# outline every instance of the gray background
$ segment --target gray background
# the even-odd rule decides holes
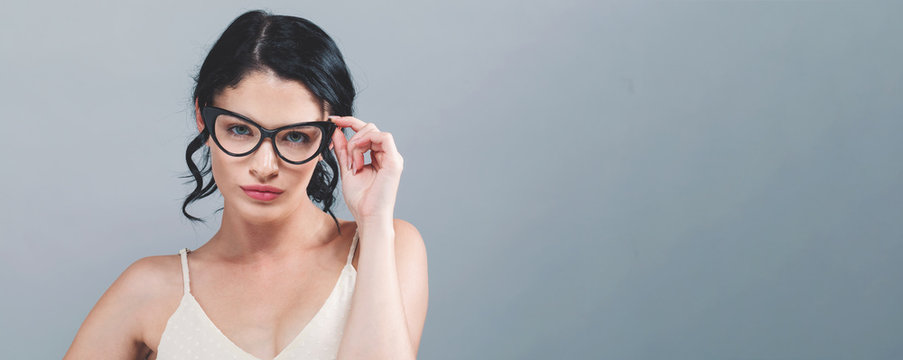
[[[243,11],[258,8],[305,17],[323,27],[340,44],[360,92],[356,116],[393,133],[406,162],[395,215],[418,226],[429,254],[430,304],[419,356],[424,359],[903,359],[903,205],[903,140],[903,40],[900,2],[661,1],[655,2],[544,1],[489,1],[366,3],[280,1],[195,3],[166,1],[151,4],[7,3],[0,17],[0,102],[3,128],[2,157],[0,348],[4,358],[61,358],[91,307],[122,270],[139,258],[201,246],[218,228],[220,197],[207,198],[189,211],[212,220],[209,225],[192,225],[180,215],[180,202],[189,190],[177,176],[187,173],[182,154],[194,128],[189,105],[192,76],[225,26]],[[342,202],[339,217],[351,218]]]

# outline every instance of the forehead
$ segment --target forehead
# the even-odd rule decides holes
[[[274,128],[299,122],[318,121],[324,121],[326,116],[318,100],[302,83],[294,80],[287,80],[280,78],[271,72],[254,71],[248,74],[234,87],[228,87],[214,97],[213,105],[241,114],[268,128]]]

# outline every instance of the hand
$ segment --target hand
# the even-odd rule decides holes
[[[403,159],[397,150],[391,133],[379,131],[374,123],[367,123],[350,116],[332,116],[328,117],[338,126],[332,137],[332,147],[338,160],[342,185],[342,193],[348,208],[356,220],[360,222],[371,220],[387,220],[392,221],[398,186],[403,167]],[[348,141],[341,129],[349,127],[356,132]],[[370,150],[371,164],[364,164],[364,154]]]

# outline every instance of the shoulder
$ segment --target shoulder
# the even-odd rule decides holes
[[[396,262],[400,273],[403,271],[412,272],[426,272],[426,249],[423,237],[420,232],[414,225],[407,221],[396,218],[393,221],[393,227],[395,238],[395,252]],[[352,233],[356,231],[358,225],[356,221],[347,221],[342,224],[343,228],[347,227]],[[360,250],[360,245],[355,250],[355,254],[353,264],[357,267],[357,260]]]
[[[174,291],[181,293],[181,268],[179,255],[156,255],[144,257],[134,261],[123,271],[102,296],[96,306],[103,307],[100,309],[112,308],[121,311],[132,309],[141,310],[151,304],[156,300],[165,297],[171,297]]]
[[[158,255],[143,257],[133,262],[122,274],[123,287],[130,296],[140,300],[154,299],[174,290],[181,293],[182,287],[182,280],[180,255],[175,254],[171,255]]]
[[[132,304],[134,310],[139,312],[134,315],[140,322],[142,340],[148,340],[149,337],[158,336],[165,326],[166,319],[178,306],[183,295],[183,284],[180,254],[160,255],[143,257],[132,263],[120,276],[122,283],[121,296]]]
[[[110,295],[124,301],[127,306],[140,307],[162,297],[170,297],[175,292],[181,293],[181,264],[179,254],[173,255],[158,255],[143,257],[133,262],[124,270],[107,291]]]
[[[396,246],[415,247],[425,248],[422,236],[417,228],[409,222],[401,219],[395,218],[393,223],[396,240]]]
[[[144,257],[134,261],[122,272],[98,302],[98,305],[110,308],[123,313],[134,312],[128,315],[138,322],[139,328],[143,331],[148,323],[156,319],[161,307],[166,308],[178,303],[183,291],[182,282],[180,254],[158,255]]]
[[[399,266],[405,265],[417,267],[426,265],[426,249],[423,237],[418,229],[414,225],[407,221],[401,219],[395,218],[393,224],[395,239],[396,260]]]
[[[395,235],[395,239],[396,261],[400,263],[402,262],[409,263],[412,261],[421,263],[425,265],[426,259],[426,250],[424,241],[420,232],[414,225],[407,221],[397,218],[393,220],[393,228]],[[343,230],[348,229],[353,234],[356,230],[358,225],[356,221],[340,221],[340,225]],[[360,245],[355,250],[354,265],[357,266],[357,255],[359,255]],[[351,236],[349,235],[349,242]]]
[[[161,276],[165,273],[179,272],[181,266],[176,266],[176,269],[172,269],[173,264],[179,265],[180,261],[178,253],[171,255],[159,255],[147,256],[136,260],[129,265],[121,274],[121,278],[125,281],[143,280],[146,281],[159,281]]]
[[[399,277],[403,290],[411,291],[413,296],[423,297],[424,302],[427,291],[427,254],[424,240],[418,229],[412,224],[404,220],[398,219],[394,219],[396,265]]]
[[[144,346],[149,327],[153,327],[161,311],[173,305],[173,299],[177,304],[181,288],[180,261],[178,255],[158,255],[141,258],[133,262],[120,274],[103,294],[88,314],[78,331],[67,354],[73,358],[91,357],[84,355],[99,354],[121,354],[128,357],[141,351]]]
[[[406,271],[413,271],[422,272],[425,279],[427,263],[427,256],[425,242],[420,232],[413,224],[401,219],[394,219],[396,261],[399,268],[399,272]]]
[[[392,220],[395,239],[396,260],[399,261],[406,259],[412,256],[420,258],[425,261],[426,254],[424,241],[419,231],[414,225],[407,221],[396,218]],[[357,223],[354,221],[348,221],[345,225],[349,226],[353,232],[357,229]]]
[[[396,218],[393,221],[393,226],[396,236],[396,241],[400,238],[409,241],[418,241],[422,242],[422,238],[418,229],[414,225],[407,221]],[[340,218],[339,222],[341,229],[350,229],[352,232],[356,230],[358,226],[357,222],[353,220],[341,220]]]

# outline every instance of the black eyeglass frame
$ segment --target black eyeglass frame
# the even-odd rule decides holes
[[[306,122],[292,124],[273,129],[268,129],[261,126],[252,120],[242,115],[222,108],[211,106],[206,106],[201,109],[201,115],[206,128],[216,144],[223,151],[230,156],[239,157],[246,156],[257,150],[263,142],[264,138],[270,138],[275,153],[283,160],[289,163],[297,165],[304,164],[317,156],[327,149],[331,141],[332,135],[338,126],[330,120]],[[260,131],[261,135],[256,145],[250,150],[243,153],[233,153],[225,149],[216,137],[214,123],[216,118],[223,114],[236,117],[254,126]],[[280,153],[276,144],[276,135],[281,131],[301,126],[315,126],[320,128],[322,135],[321,142],[317,150],[313,155],[306,159],[301,161],[293,161],[288,159]]]

